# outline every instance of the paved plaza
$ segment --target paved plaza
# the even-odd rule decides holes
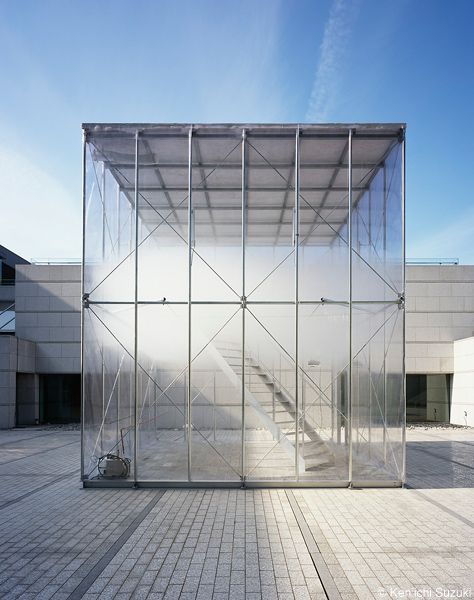
[[[370,489],[156,490],[82,489],[79,480],[79,431],[68,427],[19,429],[0,432],[0,598],[45,599],[163,599],[202,600],[240,598],[271,600],[474,597],[474,430],[465,428],[419,427],[408,429],[408,485],[406,489]]]

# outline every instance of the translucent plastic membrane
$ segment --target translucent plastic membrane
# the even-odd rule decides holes
[[[398,302],[403,293],[403,256],[401,211],[402,151],[401,144],[394,140],[382,155],[377,143],[354,139],[353,144],[353,163],[369,161],[365,167],[353,169],[353,181],[364,181],[361,191],[354,192],[354,206],[352,218],[353,236],[353,309],[352,313],[353,347],[352,380],[352,422],[353,478],[360,480],[400,480],[403,474],[403,450],[402,445],[404,422],[403,361],[403,306]]]
[[[253,485],[273,483],[343,485],[352,481],[399,484],[403,476],[404,387],[403,382],[403,266],[402,195],[403,157],[399,126],[359,127],[350,137],[348,128],[307,126],[169,126],[99,126],[88,128],[85,152],[85,220],[83,366],[83,479],[93,484],[123,480],[140,483]],[[124,472],[113,470],[116,461],[128,466]]]

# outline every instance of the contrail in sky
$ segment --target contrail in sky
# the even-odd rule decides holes
[[[306,121],[317,122],[325,122],[335,108],[341,79],[340,74],[344,59],[347,54],[352,27],[357,13],[357,0],[334,0],[331,7],[329,16],[324,29],[323,39],[320,48],[320,55],[306,116]]]

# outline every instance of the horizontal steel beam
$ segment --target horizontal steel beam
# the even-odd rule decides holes
[[[211,206],[200,204],[193,204],[193,211],[237,211],[241,212],[241,204],[233,204],[229,202],[225,204],[212,204]],[[162,205],[151,203],[153,206],[145,205],[140,208],[140,212],[156,212],[156,210],[165,212],[169,211],[174,212],[187,212],[187,207],[184,203],[171,207],[167,204]],[[305,210],[313,214],[315,209],[327,210],[334,211],[338,210],[347,212],[347,206],[339,204],[335,205],[326,204],[322,207],[308,203],[311,205],[303,204],[300,209],[303,213]],[[284,210],[292,212],[292,206],[284,207],[282,203],[269,205],[252,205],[247,208],[252,211],[275,211]]]
[[[348,300],[341,300],[321,299],[319,300],[302,300],[298,301],[298,305],[349,305]],[[358,305],[393,305],[401,303],[399,299],[391,300],[353,300],[351,304]],[[172,301],[164,299],[165,300],[139,300],[137,304],[144,305],[187,305],[189,301]],[[232,301],[191,300],[191,304],[196,305],[241,305],[242,301],[238,300]],[[255,301],[247,300],[246,305],[286,305],[295,306],[295,300],[270,301]],[[88,304],[97,305],[134,305],[134,301],[118,301],[92,300],[88,299]]]
[[[160,130],[181,131],[188,132],[190,126],[197,134],[203,131],[216,131],[229,130],[238,132],[241,137],[242,129],[252,132],[263,130],[275,132],[288,131],[294,135],[298,126],[302,135],[310,131],[315,132],[342,132],[346,134],[351,130],[356,134],[362,132],[392,132],[406,129],[406,123],[400,122],[343,123],[241,123],[197,123],[145,122],[83,122],[81,128],[90,132],[105,131],[123,129],[127,128],[152,131]]]
[[[228,220],[217,220],[214,218],[199,221],[195,219],[194,226],[222,226],[233,227],[240,226],[241,222],[241,218],[234,221]],[[248,222],[248,225],[257,227],[258,226],[263,226],[267,227],[270,226],[285,225],[292,226],[293,224],[291,220],[282,220],[266,221],[260,220],[258,221],[252,221]],[[324,220],[318,227],[326,225],[331,226],[329,225],[338,226],[344,224],[345,220]],[[183,222],[173,221],[172,226],[184,226],[188,222],[183,220]],[[161,223],[161,219],[147,219],[146,223],[153,223],[157,224]],[[301,226],[314,226],[314,221],[303,222],[301,222]],[[316,229],[315,235],[316,237],[320,231]],[[142,216],[142,210],[138,211]],[[155,214],[153,211],[151,214]]]
[[[139,193],[152,192],[187,192],[187,187],[183,185],[181,186],[140,186]],[[200,191],[211,192],[230,193],[232,192],[241,193],[241,186],[223,187],[203,187],[195,186],[192,191],[198,192]],[[246,191],[250,193],[263,193],[286,192],[287,187],[247,187]],[[300,186],[300,193],[315,192],[319,192],[324,193],[329,190],[327,186]],[[347,186],[330,187],[330,192],[348,192]],[[122,186],[122,190],[129,191],[134,190],[134,186]],[[366,186],[353,186],[352,190],[366,190]]]
[[[303,163],[299,166],[301,170],[323,170],[344,169],[348,168],[348,163]],[[241,170],[241,164],[226,162],[221,163],[215,162],[207,163],[193,163],[193,168],[225,170]],[[275,162],[270,165],[264,162],[258,163],[248,162],[248,170],[271,170],[278,169],[293,168],[295,164],[288,162]],[[187,169],[187,163],[175,163],[154,162],[152,163],[139,163],[140,170],[147,169]],[[110,160],[104,162],[108,167],[118,169],[129,169],[134,170],[135,166],[134,163],[116,162]],[[378,161],[370,163],[354,163],[351,168],[368,169],[372,169],[379,165]]]
[[[250,489],[269,488],[346,488],[350,487],[350,481],[329,480],[309,481],[301,480],[299,482],[278,479],[272,480],[252,480],[246,479],[244,487],[241,480],[227,481],[210,481],[206,480],[178,481],[144,481],[122,480],[90,479],[92,480],[82,480],[83,488],[131,488],[135,486],[139,488],[185,488],[190,489],[203,488],[232,489],[245,487]],[[380,487],[388,487],[385,482],[381,482]],[[377,487],[377,482],[374,483],[371,487]],[[393,484],[389,487],[394,487]]]

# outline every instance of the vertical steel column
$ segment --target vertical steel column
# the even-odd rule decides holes
[[[372,342],[369,342],[368,349],[368,387],[369,385],[368,394],[368,415],[366,413],[366,420],[368,416],[368,427],[369,458],[371,457],[372,429],[372,403],[373,399],[372,386]],[[372,237],[372,192],[369,186],[368,195],[368,242],[369,258],[373,248]]]
[[[105,161],[102,164],[102,263],[105,259],[105,249],[106,243],[105,245],[106,221],[106,190],[105,179],[106,181],[105,172]]]
[[[102,175],[101,179],[102,193],[102,267],[104,267],[106,251],[106,191],[106,175],[105,160],[102,163]],[[101,454],[103,451],[103,445],[105,422],[105,370],[104,347],[104,342],[102,338],[101,344],[102,368],[101,374],[102,382],[101,390],[102,388],[102,414],[100,435],[101,445]]]
[[[188,481],[192,481],[192,441],[191,436],[192,432],[191,417],[191,400],[192,388],[191,373],[192,351],[191,342],[192,328],[192,307],[191,303],[192,297],[192,264],[193,242],[192,238],[193,226],[192,181],[192,141],[193,129],[191,125],[189,130],[188,141],[188,241],[188,336],[188,366],[186,414],[187,446]]]
[[[134,408],[133,412],[134,426],[134,448],[133,452],[134,472],[134,484],[137,485],[138,475],[137,463],[138,449],[138,393],[139,389],[138,366],[138,270],[139,266],[138,259],[138,243],[139,221],[139,131],[137,130],[135,136],[135,185],[134,200],[135,204],[134,208],[135,242],[134,291],[134,328],[135,332],[134,341]]]
[[[83,136],[82,143],[83,147],[82,160],[82,253],[81,276],[81,366],[81,468],[81,480],[84,480],[84,429],[85,407],[85,400],[84,396],[85,388],[84,382],[85,378],[84,371],[84,314],[85,308],[84,304],[85,296],[85,274],[86,246],[85,242],[86,236],[86,163],[87,141],[87,132],[83,130]]]
[[[385,323],[383,328],[384,336],[383,335],[384,342],[383,353],[384,357],[383,362],[383,442],[384,462],[386,465],[387,453],[387,396],[386,373],[386,325]],[[387,165],[385,160],[383,166],[383,252],[384,264],[385,270],[387,265]],[[384,318],[386,319],[386,314],[384,314]],[[386,292],[386,288],[384,288],[384,292]]]
[[[247,215],[246,178],[247,174],[246,165],[246,154],[247,150],[246,143],[246,132],[243,128],[242,133],[241,168],[241,217],[242,221],[241,228],[241,258],[242,280],[242,326],[241,369],[242,373],[241,380],[241,477],[242,485],[245,485],[245,468],[246,464],[245,449],[246,430],[245,417],[245,354],[246,349],[245,336],[246,296],[246,237]]]
[[[102,393],[102,416],[100,432],[101,448],[101,455],[102,455],[104,448],[103,442],[104,438],[105,420],[105,363],[104,348],[104,344],[103,339],[101,343],[102,349],[101,357],[102,359],[102,366],[101,375],[102,383],[101,387]]]
[[[295,276],[294,283],[295,305],[295,368],[295,425],[296,429],[295,442],[295,471],[296,481],[299,481],[299,435],[300,421],[299,398],[299,296],[299,203],[300,171],[299,158],[300,129],[298,125],[296,132],[295,143],[295,195],[294,200],[295,204],[294,211],[294,233],[295,255]]]
[[[402,467],[401,480],[403,485],[406,480],[406,370],[405,366],[406,354],[405,344],[406,345],[405,301],[406,285],[406,221],[405,216],[406,212],[406,132],[403,128],[402,151],[402,243],[402,304],[401,309],[403,310],[402,319],[402,377]]]
[[[134,209],[131,202],[130,203],[130,227],[129,248],[129,252],[132,253],[133,243],[134,233],[133,235],[134,225],[134,220],[133,216],[134,212]]]
[[[215,443],[216,439],[216,374],[214,370],[213,377],[213,440]]]
[[[353,415],[352,396],[352,294],[353,290],[352,273],[353,269],[352,250],[352,142],[353,130],[350,128],[348,140],[348,236],[349,258],[349,352],[348,375],[348,384],[347,388],[348,402],[348,416],[349,438],[349,481],[352,485],[353,473],[353,428],[352,419]]]
[[[156,437],[157,427],[157,392],[157,387],[155,383],[153,386],[154,391],[153,394],[154,420],[154,431]],[[155,379],[158,379],[158,373],[155,377]]]
[[[116,255],[117,253],[117,258],[120,258],[121,248],[121,226],[120,195],[120,187],[117,183],[116,211],[117,209],[117,238],[116,242],[117,246],[116,245],[117,250]]]
[[[118,369],[117,390],[116,417],[116,442],[118,450],[118,455],[120,452],[120,447],[119,443],[120,435],[120,400],[121,388],[120,384],[121,374],[121,368],[124,358],[120,362],[117,358]],[[121,228],[120,199],[121,191],[120,186],[117,182],[116,208],[117,212],[117,241],[116,239],[117,249],[116,254],[118,259],[120,259],[121,251]]]
[[[305,391],[305,387],[304,372],[301,375],[301,410],[303,427],[302,436],[302,452],[304,457],[305,431],[305,400],[306,396]],[[321,390],[321,376],[320,376],[319,386]]]
[[[117,390],[116,423],[116,444],[120,452],[119,442],[120,436],[120,405],[121,383],[121,366],[123,361],[123,357],[119,363],[117,379]]]
[[[187,435],[187,424],[188,420],[187,411],[187,377],[185,372],[183,378],[184,379],[183,384],[183,397],[184,417],[185,423],[184,421],[183,434],[183,440],[186,441],[188,436]]]

